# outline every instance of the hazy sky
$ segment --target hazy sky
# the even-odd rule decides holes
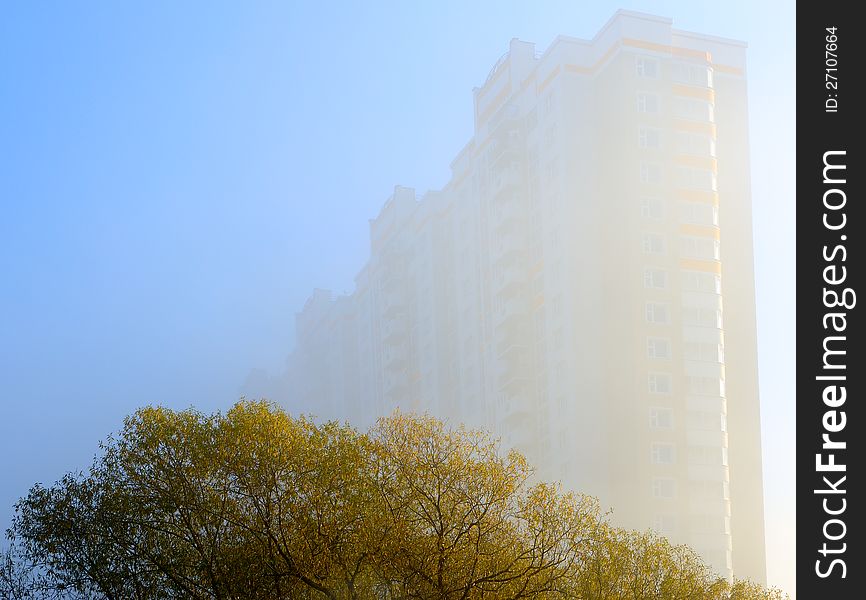
[[[150,1],[145,3],[21,3],[4,5],[0,36],[0,384],[4,393],[0,426],[0,527],[7,527],[13,502],[36,481],[51,483],[66,471],[87,466],[101,438],[120,427],[123,416],[147,402],[209,410],[230,406],[251,366],[279,370],[292,343],[293,316],[314,286],[351,292],[354,275],[367,257],[368,223],[397,183],[423,190],[440,187],[448,180],[448,164],[472,134],[472,87],[479,85],[513,36],[536,43],[541,51],[559,34],[591,38],[618,7],[673,17],[675,27],[748,41],[760,366],[764,440],[769,582],[793,590],[794,497],[794,1],[563,2],[359,2],[352,6],[324,2],[184,3]]]

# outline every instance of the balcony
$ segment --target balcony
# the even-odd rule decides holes
[[[514,130],[510,130],[504,135],[494,141],[488,156],[491,166],[495,168],[507,165],[514,161],[519,160],[523,147],[518,137],[514,134]]]
[[[506,193],[518,189],[522,182],[522,178],[518,168],[514,167],[511,167],[501,170],[491,176],[491,182],[490,193],[492,198],[497,198]]]
[[[525,218],[525,213],[517,197],[503,197],[500,202],[494,205],[492,223],[495,232],[504,232],[522,223]]]
[[[531,378],[524,373],[518,372],[508,372],[501,375],[499,390],[504,394],[508,396],[514,396],[524,394],[530,390],[532,382]]]
[[[530,313],[530,306],[528,300],[521,294],[514,294],[506,299],[502,299],[499,305],[494,318],[494,323],[497,328],[502,327],[508,328],[518,326],[519,322],[523,321]]]
[[[507,130],[512,130],[520,126],[521,118],[519,107],[514,104],[507,104],[492,116],[488,123],[488,130],[492,136]],[[496,64],[491,74],[497,69]],[[507,52],[504,58],[507,60]]]
[[[497,354],[497,357],[510,368],[514,368],[520,366],[524,363],[528,363],[528,359],[529,347],[524,345],[512,343],[510,344]]]
[[[525,272],[519,264],[511,263],[500,268],[494,278],[493,287],[494,293],[504,299],[510,298],[527,283]]]
[[[714,498],[704,497],[697,497],[690,495],[688,504],[690,511],[705,514],[715,514],[721,517],[730,516],[730,501],[723,496],[720,488],[718,495]],[[718,486],[721,488],[721,481]]]
[[[497,231],[493,231],[490,239],[491,249],[491,257],[495,265],[499,268],[516,263],[518,261],[528,261],[528,255],[527,228],[519,226],[514,226],[507,228],[503,228]]]
[[[531,380],[531,356],[527,347],[519,345],[511,345],[499,357],[499,379],[500,390],[507,396],[513,396],[529,390]]]
[[[497,356],[505,354],[511,346],[518,345],[522,342],[526,342],[530,339],[530,322],[528,314],[522,314],[502,324],[496,328],[494,336],[496,346]]]
[[[407,327],[404,319],[393,319],[385,320],[381,328],[382,341],[387,344],[393,345],[400,344],[405,340],[408,334]]]
[[[383,275],[380,280],[380,287],[383,292],[388,293],[393,293],[399,290],[401,286],[405,281],[405,277],[402,273],[395,269],[388,269]]]
[[[504,438],[505,444],[518,450],[525,454],[530,455],[536,452],[539,444],[539,440],[534,430],[534,422],[530,421],[522,421],[518,422],[513,422],[513,428],[509,428],[508,432]]]
[[[408,365],[406,354],[398,347],[387,347],[383,355],[383,363],[386,371],[393,373],[401,372],[405,370]]]
[[[392,292],[384,294],[381,300],[382,316],[386,319],[392,319],[399,315],[403,312],[404,304],[400,294],[393,290]]]
[[[385,384],[384,394],[391,406],[397,406],[406,402],[410,397],[411,386],[402,380],[394,380],[391,382]]]
[[[505,400],[502,404],[499,413],[500,420],[510,428],[525,424],[533,417],[533,412],[529,405],[529,401],[523,397],[515,397]]]

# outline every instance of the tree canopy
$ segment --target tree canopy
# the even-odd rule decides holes
[[[556,485],[534,482],[531,468],[518,452],[501,453],[497,442],[483,432],[449,427],[430,417],[395,413],[364,434],[341,423],[295,418],[265,401],[241,401],[224,415],[146,407],[125,420],[122,430],[104,442],[88,471],[68,475],[48,488],[37,484],[17,504],[8,536],[10,544],[0,569],[0,598],[179,599],[477,600],[563,599],[604,600],[779,600],[783,594],[746,582],[730,583],[715,576],[693,551],[650,532],[627,531],[611,525],[592,497],[564,492]]]

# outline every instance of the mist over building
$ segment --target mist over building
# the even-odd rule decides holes
[[[673,29],[669,19],[619,10],[591,41],[559,36],[542,55],[533,44],[514,39],[474,95],[475,133],[451,164],[452,178],[443,189],[419,195],[398,185],[370,226],[370,257],[349,296],[316,289],[296,318],[296,343],[282,376],[255,373],[246,386],[247,395],[269,397],[323,418],[338,418],[363,428],[394,409],[425,411],[452,422],[485,427],[527,455],[540,477],[595,496],[614,509],[614,521],[628,527],[656,529],[674,541],[691,544],[720,574],[766,581],[744,43]]]

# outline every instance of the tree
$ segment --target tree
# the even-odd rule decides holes
[[[51,487],[35,486],[18,502],[8,537],[11,544],[0,570],[0,598],[163,599],[307,599],[352,600],[414,598],[421,600],[614,599],[779,600],[782,594],[744,582],[729,583],[714,577],[695,553],[653,534],[620,530],[608,524],[592,497],[563,493],[557,486],[533,482],[531,469],[518,452],[500,453],[498,444],[483,432],[448,428],[434,418],[394,413],[365,434],[343,424],[295,418],[267,402],[241,401],[224,415],[146,407],[125,420],[123,429],[104,443],[88,471],[67,475]]]
[[[298,587],[333,599],[362,597],[373,549],[384,534],[370,527],[368,519],[377,512],[374,502],[377,498],[369,472],[370,463],[369,446],[365,438],[349,427],[332,422],[319,426],[307,419],[292,419],[284,412],[260,402],[237,404],[223,420],[221,443],[227,451],[225,465],[232,478],[231,494],[237,501],[231,523],[253,541],[260,561],[267,567],[266,578],[272,581],[270,593],[278,595]]]
[[[391,533],[377,563],[379,579],[388,583],[389,596],[447,600],[488,596],[506,599],[528,598],[555,591],[570,576],[598,520],[598,503],[585,496],[562,495],[553,487],[542,483],[529,488],[527,482],[531,472],[524,458],[515,451],[500,457],[496,445],[485,433],[462,430],[447,431],[442,423],[429,417],[410,417],[399,413],[380,422],[372,433],[376,466],[375,481],[385,508],[380,519]]]

